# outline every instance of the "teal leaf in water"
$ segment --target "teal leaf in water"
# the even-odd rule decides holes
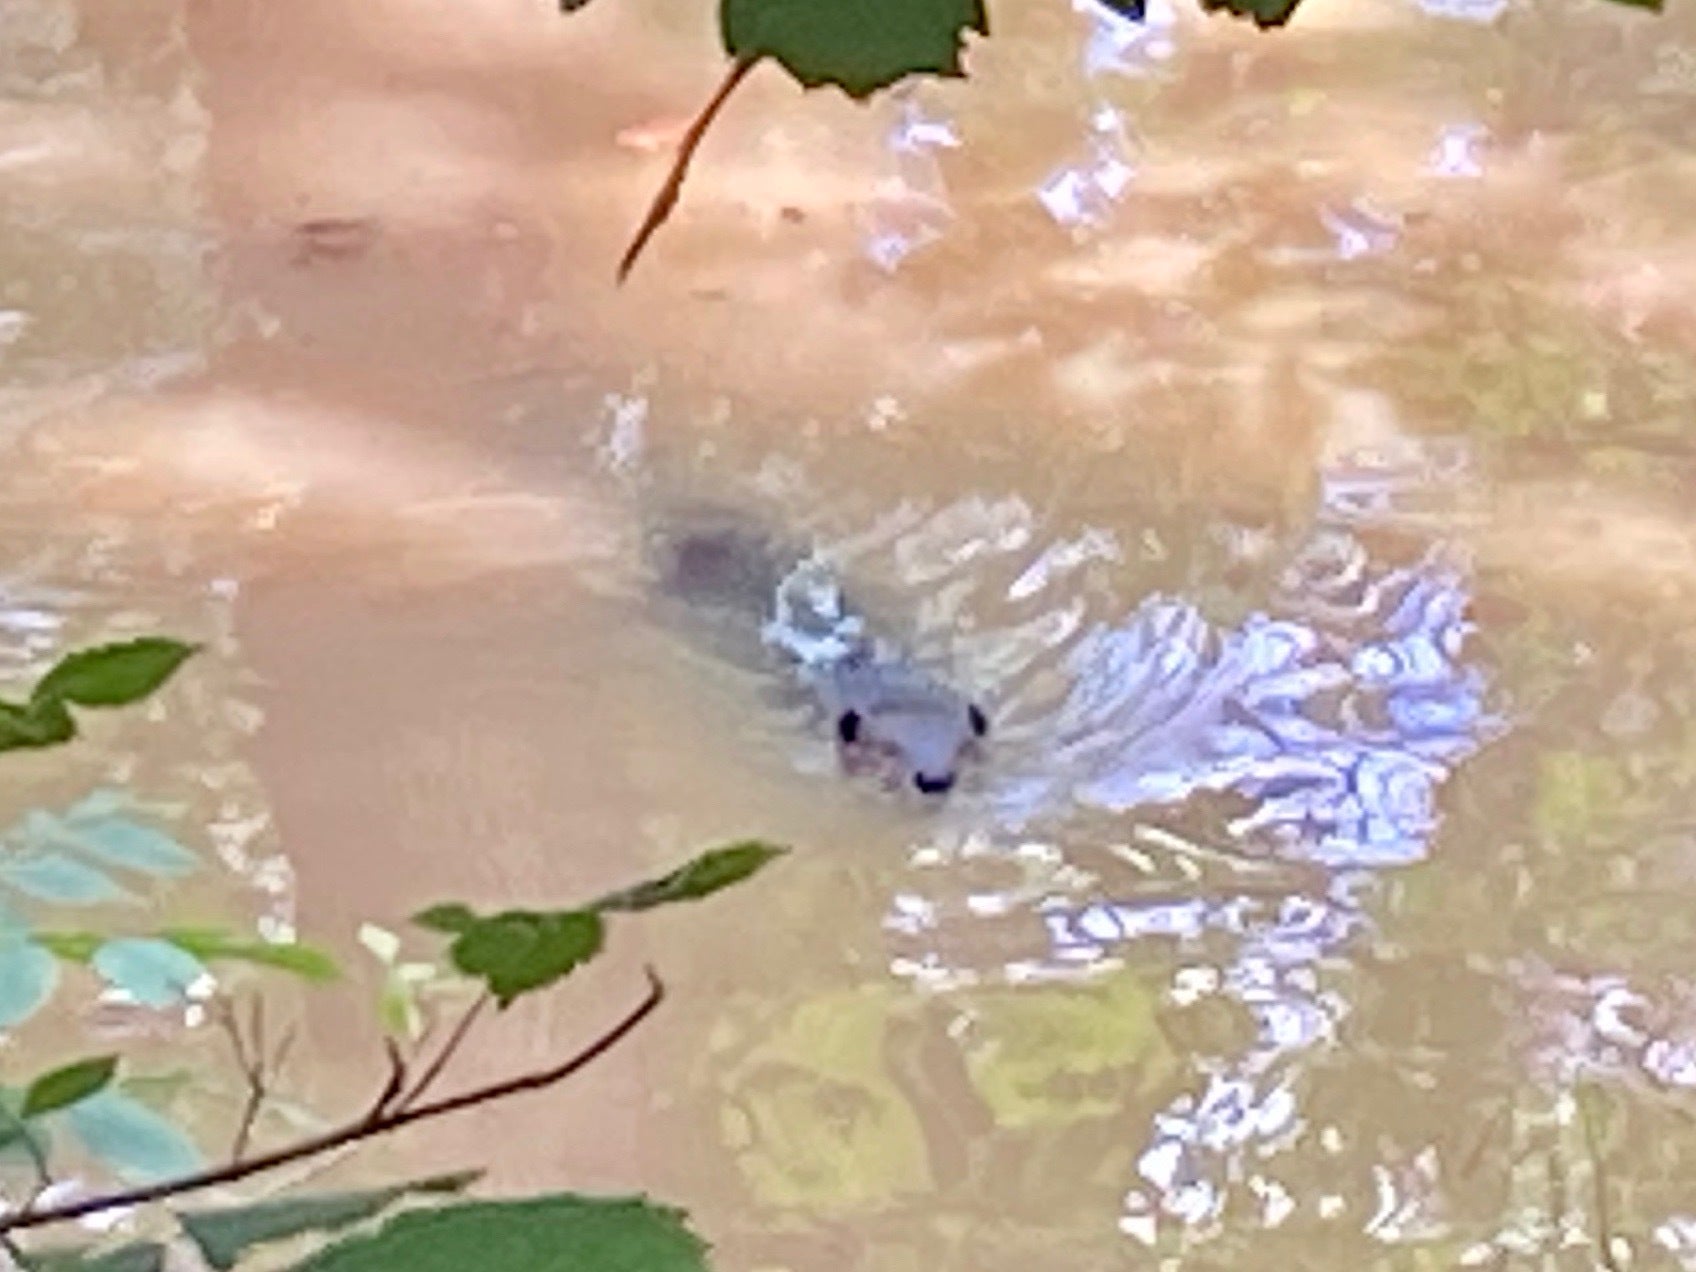
[[[478,922],[478,915],[463,903],[451,902],[434,905],[413,916],[413,922],[417,925],[437,932],[456,935],[464,933]]]
[[[49,700],[22,705],[0,702],[0,751],[49,747],[69,741],[76,733],[75,723],[61,701]]]
[[[116,815],[97,818],[81,818],[75,821],[54,819],[53,836],[61,845],[75,848],[107,864],[158,877],[176,878],[192,873],[200,864],[194,853],[163,832]]]
[[[103,1090],[110,1084],[116,1072],[118,1059],[114,1054],[85,1059],[55,1069],[33,1080],[24,1095],[19,1115],[26,1119],[37,1117],[66,1108]]]
[[[430,1178],[381,1189],[302,1196],[216,1210],[179,1211],[176,1216],[209,1265],[219,1272],[229,1272],[253,1246],[291,1238],[307,1232],[329,1232],[371,1219],[409,1195],[460,1193],[482,1176],[480,1170]]]
[[[455,964],[465,974],[482,979],[501,1007],[506,1007],[519,996],[553,984],[599,952],[604,936],[602,920],[592,911],[533,912],[509,911],[479,920],[456,938],[449,951]]]
[[[306,980],[320,983],[335,980],[340,974],[339,966],[330,954],[313,946],[296,942],[274,942],[256,938],[239,936],[220,929],[202,928],[173,928],[160,931],[159,938],[203,961],[228,960],[253,964],[290,972]]]
[[[24,1092],[20,1088],[0,1086],[0,1164],[33,1170],[48,1160],[51,1148],[51,1137],[43,1125],[26,1121],[22,1113]]]
[[[108,983],[130,995],[137,1003],[152,1007],[165,1007],[184,1000],[190,987],[208,974],[204,965],[192,954],[172,942],[155,938],[118,938],[104,942],[91,956],[91,965]]]
[[[29,934],[31,929],[29,921],[15,908],[0,897],[0,939],[15,935],[20,936]]]
[[[963,77],[961,57],[966,32],[989,33],[983,0],[720,0],[720,35],[726,52],[737,61],[773,57],[806,89],[833,84],[858,100],[911,74]]]
[[[102,1253],[93,1253],[87,1250],[70,1247],[58,1247],[32,1250],[28,1257],[27,1272],[161,1272],[165,1267],[166,1247],[158,1242],[141,1241],[126,1244]]]
[[[0,1028],[9,1029],[23,1022],[49,1000],[57,984],[59,973],[58,964],[51,954],[34,941],[14,935],[0,938]]]
[[[708,850],[683,866],[661,877],[609,894],[592,904],[594,910],[640,911],[661,905],[701,898],[742,881],[787,852],[786,848],[757,841],[745,841]]]
[[[105,873],[61,853],[39,852],[10,858],[0,858],[0,880],[37,900],[54,904],[93,904],[127,899],[130,895]]]
[[[202,1157],[190,1139],[167,1119],[122,1092],[109,1088],[75,1104],[55,1116],[86,1149],[125,1182],[139,1184],[159,1181],[195,1172],[202,1167]]]
[[[682,1212],[637,1198],[592,1198],[566,1194],[500,1202],[471,1202],[405,1213],[388,1221],[377,1231],[340,1242],[296,1265],[292,1272],[461,1272],[468,1268],[500,1269],[504,1272],[707,1272],[706,1245],[685,1226]]]
[[[32,703],[66,702],[85,707],[112,707],[132,704],[148,696],[165,684],[186,659],[201,647],[162,637],[145,637],[74,652],[61,659],[38,683],[32,695]]]

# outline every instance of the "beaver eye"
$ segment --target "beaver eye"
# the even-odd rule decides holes
[[[847,710],[838,717],[836,728],[839,739],[845,744],[853,744],[859,737],[861,722],[861,715],[856,710]]]
[[[968,705],[968,719],[970,727],[974,735],[980,738],[986,736],[988,729],[987,719],[983,711],[976,704]]]

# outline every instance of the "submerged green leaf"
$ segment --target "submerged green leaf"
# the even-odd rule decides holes
[[[0,938],[0,1028],[13,1028],[27,1019],[49,1000],[57,983],[59,971],[55,958],[36,941],[14,935]]]
[[[234,1267],[248,1250],[264,1243],[291,1238],[311,1231],[334,1231],[372,1218],[409,1195],[460,1193],[481,1177],[482,1172],[474,1171],[424,1179],[381,1189],[304,1196],[216,1210],[179,1211],[177,1217],[210,1266],[222,1272]]]
[[[965,32],[989,33],[983,0],[720,0],[720,29],[723,46],[731,57],[742,61],[772,56],[806,89],[834,84],[858,100],[913,73],[963,77],[961,58]]]
[[[706,1245],[684,1225],[684,1213],[637,1198],[591,1198],[567,1194],[504,1202],[472,1202],[410,1212],[391,1219],[376,1232],[342,1241],[297,1265],[292,1272],[389,1272],[400,1267],[410,1272],[460,1272],[467,1268],[503,1269],[512,1272],[707,1272]]]
[[[298,942],[274,942],[256,938],[239,936],[220,929],[202,928],[173,928],[160,931],[159,938],[203,961],[231,960],[288,971],[309,981],[321,983],[336,980],[341,970],[332,955],[316,947]]]
[[[185,660],[201,647],[162,637],[145,637],[74,652],[61,659],[36,686],[31,703],[66,702],[85,707],[106,707],[126,705],[139,701],[161,687]]]
[[[466,974],[483,979],[502,1008],[521,995],[555,983],[600,951],[604,936],[602,920],[592,911],[533,912],[510,911],[478,920],[455,940],[449,951],[456,966]]]
[[[85,1249],[59,1247],[31,1251],[27,1265],[28,1272],[161,1272],[165,1265],[166,1247],[158,1242],[141,1241],[126,1244],[102,1253],[92,1253]]]
[[[90,966],[114,987],[125,992],[137,1002],[149,1007],[165,1007],[184,1000],[190,987],[207,975],[206,968],[198,959],[172,942],[155,938],[118,938],[104,942],[91,956]]]
[[[25,1119],[41,1116],[70,1106],[97,1093],[108,1086],[116,1073],[118,1058],[115,1054],[85,1059],[55,1069],[33,1080],[24,1094],[20,1114]]]
[[[108,938],[97,933],[86,931],[38,931],[31,934],[34,941],[57,957],[66,961],[84,964],[88,963],[94,953]]]
[[[127,1183],[147,1183],[191,1173],[203,1166],[201,1155],[190,1139],[168,1120],[134,1099],[110,1087],[67,1108],[55,1116],[98,1159]]]
[[[785,854],[789,849],[759,841],[745,841],[706,851],[685,865],[661,877],[604,896],[590,906],[595,910],[641,911],[661,905],[702,898],[748,878],[776,858]]]

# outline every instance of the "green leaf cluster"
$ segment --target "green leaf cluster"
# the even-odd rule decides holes
[[[698,899],[743,881],[788,850],[759,841],[745,841],[708,850],[674,871],[637,885],[608,894],[584,906],[551,911],[509,910],[483,916],[460,902],[431,906],[413,917],[418,926],[454,937],[448,952],[455,968],[482,982],[503,1009],[524,994],[551,986],[600,952],[605,941],[604,913],[641,911],[664,905]]]
[[[76,734],[76,724],[68,707],[109,708],[137,703],[162,687],[199,646],[161,637],[144,637],[73,652],[65,656],[44,675],[24,702],[0,701],[0,750],[37,749],[68,743]]]
[[[191,1141],[165,1118],[121,1090],[115,1084],[121,1061],[114,1055],[100,1055],[59,1066],[32,1079],[22,1091],[0,1088],[0,1157],[22,1155],[34,1163],[38,1173],[44,1172],[54,1132],[65,1132],[123,1180],[140,1183],[175,1177],[199,1169],[202,1157]]]
[[[559,1194],[511,1201],[462,1201],[401,1212],[374,1230],[349,1236],[289,1265],[291,1272],[391,1272],[395,1269],[422,1272],[484,1268],[530,1272],[707,1272],[706,1245],[686,1227],[684,1213],[637,1197],[599,1197]],[[420,1180],[386,1189],[314,1195],[216,1210],[185,1211],[177,1215],[186,1235],[214,1272],[229,1272],[252,1252],[291,1239],[333,1233],[366,1222],[410,1198],[461,1192],[479,1176],[467,1173]],[[29,1272],[160,1272],[167,1250],[159,1241],[142,1240],[99,1252],[67,1248],[32,1252],[28,1259]]]

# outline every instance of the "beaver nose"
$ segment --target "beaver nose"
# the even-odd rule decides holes
[[[923,772],[919,772],[914,775],[914,784],[920,792],[929,795],[943,794],[950,790],[955,782],[955,774],[949,773],[934,776]]]

